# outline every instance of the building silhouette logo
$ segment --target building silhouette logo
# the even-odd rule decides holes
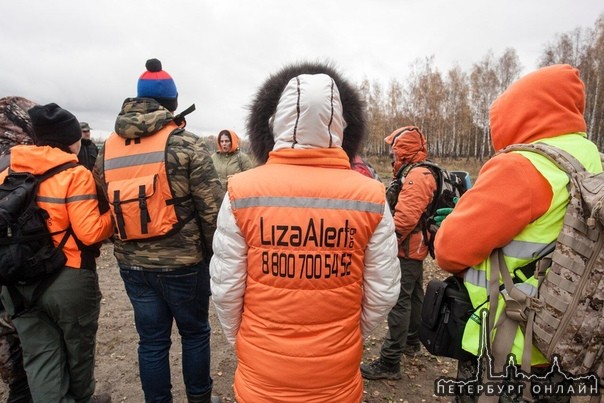
[[[490,342],[487,329],[488,319],[488,309],[482,309],[480,315],[482,320],[481,327],[481,336],[476,375],[472,378],[466,379],[460,379],[448,377],[440,377],[435,380],[435,395],[440,396],[467,396],[494,395],[521,396],[528,387],[534,395],[549,396],[600,396],[600,391],[596,374],[587,374],[578,376],[569,374],[562,369],[559,356],[554,355],[549,368],[542,375],[526,374],[518,368],[515,355],[510,353],[507,358],[507,364],[503,369],[503,373],[495,373],[494,359],[491,353]]]

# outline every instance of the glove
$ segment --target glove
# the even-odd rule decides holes
[[[439,228],[445,218],[453,211],[453,207],[449,207],[451,208],[443,208],[437,209],[435,213],[434,220],[436,227]],[[456,204],[459,198],[454,196],[453,201],[454,205]]]

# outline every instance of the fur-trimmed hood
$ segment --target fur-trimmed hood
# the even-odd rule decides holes
[[[303,149],[318,148],[343,148],[351,160],[355,156],[365,135],[365,124],[364,107],[356,88],[345,80],[331,65],[307,62],[288,66],[268,78],[258,91],[250,107],[247,126],[252,151],[258,162],[265,163],[270,151],[287,148]]]

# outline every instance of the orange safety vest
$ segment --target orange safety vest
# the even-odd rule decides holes
[[[363,288],[364,253],[370,239],[383,216],[385,195],[382,185],[350,170],[268,164],[236,175],[229,180],[229,191],[233,213],[248,245],[247,281],[243,313],[236,344],[239,363],[234,384],[236,396],[242,401],[259,401],[271,395],[277,401],[300,402],[315,401],[308,394],[311,389],[314,396],[330,397],[329,401],[361,401],[363,384],[359,369],[362,352],[362,342],[360,322]],[[328,186],[318,186],[314,192],[301,183],[322,181]]]
[[[168,141],[171,135],[182,130],[173,122],[152,135],[133,139],[120,137],[115,131],[106,141],[104,156],[104,175],[110,209],[115,220],[118,238],[123,241],[155,238],[172,235],[194,216],[191,216],[184,220],[179,219],[174,206],[191,197],[175,198],[166,172],[166,152]]]

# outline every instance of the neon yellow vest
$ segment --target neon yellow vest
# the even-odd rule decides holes
[[[568,176],[544,157],[535,153],[520,151],[539,171],[551,185],[553,192],[553,198],[549,209],[539,218],[531,223],[508,244],[503,247],[504,258],[510,273],[514,276],[514,270],[523,266],[533,261],[536,254],[557,238],[562,228],[562,223],[569,197],[566,187],[568,183]],[[567,151],[577,158],[585,166],[588,171],[596,173],[602,171],[599,154],[595,145],[585,139],[585,132],[544,139],[538,141],[555,146]],[[488,288],[490,277],[490,260],[487,259],[480,264],[467,270],[464,275],[464,280],[474,307],[488,308]],[[478,309],[466,324],[462,344],[463,349],[478,356],[480,333],[480,317]],[[526,280],[522,284],[516,284],[518,288],[531,295],[537,295],[537,280],[533,277],[526,279],[522,273],[516,270],[516,276]],[[518,327],[512,350],[519,362],[521,358],[524,344],[524,337],[522,331]],[[544,364],[549,361],[533,346],[531,365]],[[505,305],[503,298],[500,292],[496,322]],[[492,341],[495,332],[491,334]]]

